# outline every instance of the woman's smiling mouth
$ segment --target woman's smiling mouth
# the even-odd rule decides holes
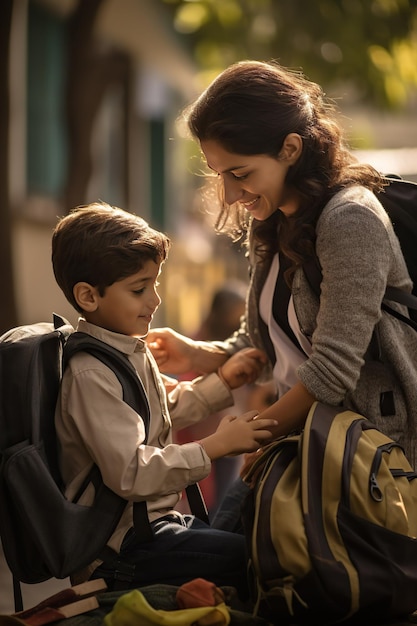
[[[240,201],[240,204],[247,210],[248,210],[259,200],[259,196],[257,196],[257,197],[249,201],[244,202]]]

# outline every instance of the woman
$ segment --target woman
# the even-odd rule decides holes
[[[317,84],[275,63],[244,61],[233,65],[221,73],[186,112],[188,127],[200,146],[208,166],[218,178],[221,192],[221,204],[215,225],[219,232],[229,232],[235,237],[244,234],[251,266],[251,279],[244,318],[240,330],[216,350],[211,346],[193,342],[167,329],[151,331],[149,340],[160,367],[173,373],[191,365],[203,371],[213,370],[229,355],[243,346],[253,345],[263,349],[269,357],[271,374],[276,385],[278,400],[260,415],[277,419],[276,437],[301,428],[314,401],[349,408],[366,416],[387,434],[404,446],[411,462],[415,465],[417,402],[417,335],[411,328],[381,311],[381,304],[387,284],[410,292],[412,286],[399,244],[387,214],[373,192],[383,190],[384,180],[371,166],[359,163],[348,149],[334,109]],[[322,275],[320,297],[311,288],[303,268],[317,259]],[[407,314],[405,308],[393,303],[393,307]]]

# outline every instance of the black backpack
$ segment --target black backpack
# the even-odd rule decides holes
[[[390,184],[381,192],[377,193],[377,197],[387,212],[392,222],[394,230],[400,242],[401,248],[413,286],[412,295],[397,288],[387,287],[382,308],[389,313],[417,330],[417,195],[417,183],[392,175],[386,177]],[[320,295],[321,270],[317,258],[312,258],[303,265],[304,271],[311,286],[316,294]],[[408,307],[410,319],[404,316],[389,306],[388,301],[398,302]]]
[[[0,535],[6,560],[14,579],[16,611],[23,609],[19,582],[33,584],[52,578],[63,579],[100,557],[109,559],[109,549],[106,544],[118,524],[127,502],[104,485],[98,467],[94,466],[74,500],[70,502],[63,495],[64,486],[59,470],[54,416],[56,403],[63,371],[68,360],[78,351],[88,351],[114,371],[122,386],[124,400],[143,417],[147,430],[150,418],[147,397],[135,370],[125,355],[108,345],[74,329],[64,318],[54,315],[53,323],[39,323],[11,329],[0,337]],[[134,522],[136,533],[146,541],[153,537],[147,514],[146,502],[134,503]],[[206,509],[201,497],[198,485],[191,485],[186,491],[192,512],[208,522]],[[91,482],[95,488],[95,500],[91,508],[76,503]]]

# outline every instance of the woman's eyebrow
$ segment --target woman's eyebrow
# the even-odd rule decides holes
[[[247,167],[246,163],[242,165],[239,165],[230,167],[224,170],[219,172],[220,173],[222,174],[227,173]],[[211,167],[207,161],[206,163],[209,169],[215,172],[217,172],[218,171],[214,169],[216,168]]]

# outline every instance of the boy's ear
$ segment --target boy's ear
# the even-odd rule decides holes
[[[80,308],[84,311],[89,312],[93,312],[97,309],[98,303],[97,299],[98,297],[98,293],[96,288],[85,282],[79,282],[74,285],[73,290],[73,294],[76,301]]]
[[[289,165],[294,165],[300,156],[302,152],[303,145],[303,141],[300,135],[296,133],[289,133],[285,138],[281,149],[279,154],[279,158],[288,162]]]

